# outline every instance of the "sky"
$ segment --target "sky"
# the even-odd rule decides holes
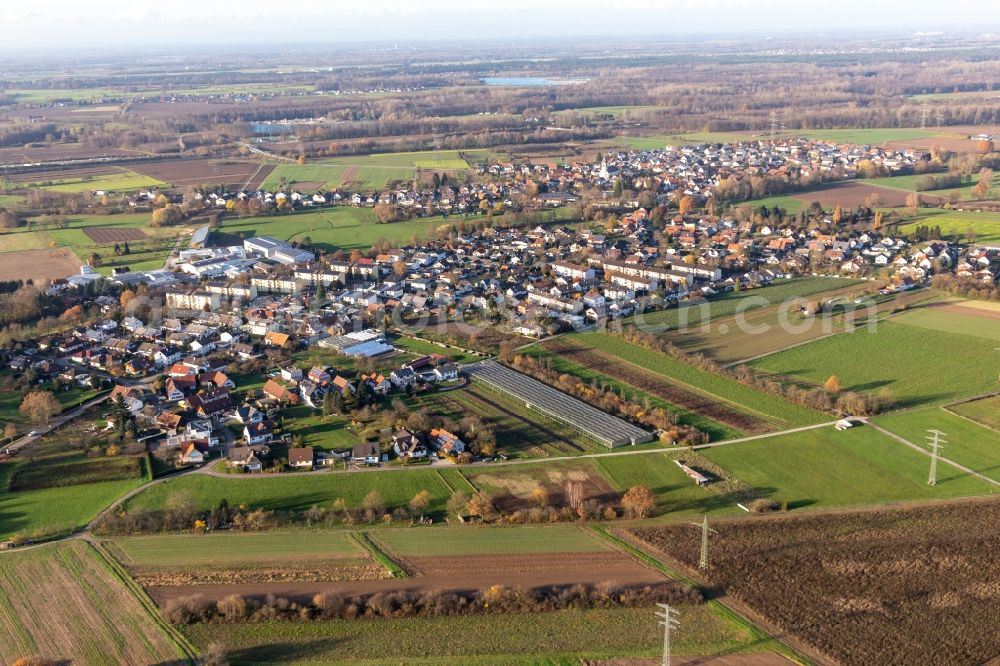
[[[784,33],[886,28],[901,31],[926,31],[961,27],[1000,33],[1000,0],[950,0],[946,3],[926,0],[348,0],[225,0],[169,0],[157,2],[138,0],[0,0],[1,50],[39,50],[175,45],[311,42],[337,44],[365,41],[423,41],[592,36],[629,36],[741,33],[772,35]]]

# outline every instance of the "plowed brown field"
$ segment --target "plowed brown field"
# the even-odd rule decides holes
[[[345,595],[359,595],[399,590],[428,590],[465,591],[484,589],[492,585],[527,588],[580,583],[595,584],[610,581],[625,585],[636,585],[664,581],[665,576],[617,552],[608,551],[589,553],[534,553],[518,555],[428,557],[409,558],[404,564],[416,574],[413,578],[382,580],[327,582],[288,582],[188,585],[148,588],[150,595],[161,606],[171,599],[198,595],[214,601],[235,594],[261,599],[269,594],[296,600],[307,600],[319,592],[330,591]]]

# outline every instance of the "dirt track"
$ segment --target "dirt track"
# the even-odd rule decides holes
[[[632,585],[661,582],[667,579],[657,571],[647,568],[617,552],[609,551],[589,553],[536,553],[521,555],[430,557],[408,558],[406,566],[423,575],[402,579],[333,582],[283,582],[252,584],[208,584],[147,588],[151,596],[161,607],[171,599],[197,595],[213,600],[218,600],[234,594],[261,599],[269,594],[296,600],[307,600],[319,592],[330,591],[347,595],[356,595],[399,590],[432,590],[469,591],[483,589],[496,584],[513,587],[540,587],[549,585],[594,584],[611,581],[619,584]]]
[[[599,351],[576,345],[565,338],[559,338],[544,343],[545,348],[583,366],[592,368],[610,377],[618,378],[629,384],[680,407],[702,415],[749,434],[760,434],[774,429],[765,421],[727,407],[709,398],[684,389],[666,379],[645,371],[626,362]]]

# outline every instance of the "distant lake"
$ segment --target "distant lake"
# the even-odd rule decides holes
[[[583,82],[586,80],[578,79],[573,80],[567,79],[554,79],[539,77],[486,77],[481,80],[487,85],[494,86],[507,86],[540,87],[564,85]]]

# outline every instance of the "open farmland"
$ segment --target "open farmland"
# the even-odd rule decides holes
[[[82,231],[96,244],[105,244],[119,242],[132,242],[142,240],[147,237],[144,231],[139,228],[88,227]]]
[[[148,188],[168,188],[171,184],[121,167],[117,172],[105,175],[68,177],[64,177],[52,180],[28,183],[26,187],[34,189],[41,189],[55,192],[70,193],[97,191],[124,192]]]
[[[940,499],[985,494],[994,490],[991,485],[946,464],[939,466],[937,486],[926,485],[930,459],[870,427],[860,426],[841,433],[830,427],[702,450],[701,454],[753,488],[757,495],[788,504],[789,508],[818,508],[915,500]]]
[[[550,553],[605,552],[610,550],[609,546],[586,530],[574,525],[554,525],[535,527],[473,528],[469,527],[383,530],[375,538],[393,554],[403,557],[421,557],[532,553]]]
[[[871,319],[888,315],[897,307],[899,300],[905,300],[911,308],[915,303],[940,297],[926,290],[915,293],[907,292],[899,299],[896,295],[865,297],[857,303],[861,288],[845,288],[840,296],[827,292],[812,299],[831,309],[829,313],[821,316],[805,316],[798,312],[798,303],[754,310],[742,315],[714,319],[709,330],[703,329],[671,332],[664,335],[672,344],[688,353],[703,353],[719,363],[730,365],[745,362],[821,338],[868,325]]]
[[[848,180],[824,185],[815,189],[791,196],[807,206],[813,202],[818,202],[826,208],[834,208],[839,205],[846,209],[866,206],[872,196],[878,196],[881,207],[901,207],[905,205],[908,195],[907,191],[882,186],[862,180]],[[923,200],[928,202],[939,200],[935,195],[926,195]]]
[[[996,431],[1000,431],[1000,396],[994,396],[973,401],[952,405],[947,408],[950,411],[977,422]]]
[[[331,251],[338,249],[351,250],[356,248],[366,250],[379,240],[385,239],[395,244],[405,244],[411,242],[412,238],[424,239],[442,224],[441,218],[419,218],[387,224],[379,224],[371,210],[348,207],[337,207],[320,211],[240,219],[227,219],[218,232],[214,232],[213,236],[219,233],[229,236],[224,242],[232,242],[256,235],[267,235],[286,241],[302,240],[308,236],[314,246]]]
[[[485,587],[506,578],[505,584],[511,584],[510,577],[514,575],[516,584],[531,586],[586,582],[597,583],[609,580],[630,584],[655,582],[663,579],[658,573],[631,560],[589,532],[579,527],[567,525],[491,528],[431,528],[404,530],[384,530],[370,536],[409,572],[417,577],[430,579],[452,577],[459,579],[470,588],[475,587],[472,580]]]
[[[772,424],[757,416],[721,402],[712,396],[700,392],[695,389],[682,387],[637,365],[626,364],[612,354],[588,347],[568,336],[543,343],[544,349],[586,369],[592,369],[602,375],[615,376],[643,392],[661,399],[692,413],[698,414],[729,427],[736,433],[762,433],[772,429]]]
[[[303,511],[315,505],[328,506],[336,499],[343,498],[348,507],[359,507],[364,496],[373,489],[379,492],[388,510],[406,505],[413,496],[424,489],[431,495],[428,514],[438,518],[443,515],[445,501],[452,491],[435,470],[415,469],[402,472],[372,472],[356,471],[304,476],[288,475],[239,475],[223,478],[200,475],[188,475],[155,485],[129,500],[125,507],[162,510],[171,494],[190,494],[198,508],[208,510],[224,499],[232,506],[244,504],[250,507],[281,511]]]
[[[715,374],[666,355],[627,342],[616,336],[603,333],[584,333],[570,336],[571,339],[619,360],[618,365],[626,364],[662,378],[688,391],[698,393],[717,403],[725,404],[727,408],[735,409],[772,424],[772,429],[820,422],[826,417],[821,413],[787,401],[780,397],[759,391],[723,376]]]
[[[186,159],[184,160],[166,160],[139,164],[133,167],[135,171],[153,179],[171,184],[174,189],[183,190],[191,186],[212,185],[225,185],[240,189],[248,182],[260,165],[256,162],[207,159]]]
[[[525,401],[529,407],[576,428],[585,435],[602,443],[610,448],[617,446],[647,442],[653,437],[650,433],[588,405],[556,390],[536,380],[491,361],[485,361],[475,366],[468,367],[466,371],[475,379]]]
[[[684,303],[677,307],[635,316],[625,321],[635,324],[645,331],[660,332],[670,329],[686,330],[705,325],[717,318],[730,316],[739,312],[748,313],[754,310],[781,305],[793,299],[807,299],[826,292],[835,292],[861,284],[854,279],[822,277],[807,277],[790,280],[781,280],[761,289],[720,294],[709,299],[691,303]]]
[[[89,544],[77,542],[39,547],[28,551],[7,553],[0,557],[0,662],[10,664],[20,657],[39,655],[59,663],[121,663],[138,664],[167,663],[186,658],[186,654],[172,639],[154,616]]]
[[[81,261],[77,255],[65,248],[55,248],[53,249],[30,249],[3,253],[0,257],[0,280],[32,279],[36,281],[50,280],[63,278],[80,272]]]
[[[261,624],[201,624],[182,627],[182,631],[200,647],[220,640],[230,653],[230,662],[236,666],[291,664],[426,663],[441,666],[522,666],[545,664],[579,664],[581,660],[623,657],[656,657],[662,645],[662,631],[650,618],[651,608],[627,609],[569,610],[530,614],[496,614],[453,617],[318,621],[308,623],[272,622]],[[735,655],[730,662],[724,655],[758,649],[750,632],[725,618],[706,605],[679,606],[680,618],[687,631],[678,633],[673,645],[676,654],[713,655],[712,666],[772,666],[783,663],[772,655],[751,656]]]
[[[963,334],[1000,342],[1000,309],[993,310],[976,307],[976,302],[968,301],[952,300],[910,310],[895,317],[894,321],[917,327],[938,331]]]
[[[899,226],[899,230],[904,233],[915,231],[919,226],[940,227],[943,236],[965,244],[971,241],[986,245],[1000,245],[1000,214],[989,212],[961,211],[933,209],[922,209],[917,217]]]
[[[712,567],[704,576],[706,582],[746,605],[777,630],[807,644],[825,660],[845,664],[914,663],[939,660],[950,663],[987,663],[1000,653],[1000,635],[993,629],[1000,624],[1000,564],[994,554],[1000,545],[1000,503],[990,500],[906,509],[716,522],[717,535],[713,538]],[[698,540],[690,538],[690,526],[680,525],[633,529],[632,533],[668,558],[694,570],[698,560]],[[905,636],[905,640],[887,640],[886,636]]]
[[[1000,432],[953,414],[947,408],[931,408],[881,416],[874,419],[875,423],[925,449],[930,450],[930,446],[926,439],[928,430],[935,429],[945,433],[946,446],[940,451],[942,456],[1000,482]]]
[[[228,533],[215,534],[126,537],[102,542],[139,583],[148,587],[164,587],[235,583],[242,585],[277,582],[311,582],[318,583],[348,580],[375,580],[391,578],[391,573],[372,559],[366,550],[348,532],[325,531],[321,532],[269,532],[260,534]]]
[[[282,568],[295,570],[297,559],[272,553],[244,558],[252,568],[245,577],[238,575],[226,580],[153,579],[146,581],[151,596],[163,606],[170,600],[197,594],[209,599],[220,599],[233,594],[262,599],[267,594],[305,600],[324,590],[344,595],[374,594],[379,592],[440,590],[453,591],[486,589],[494,585],[529,588],[557,585],[616,583],[624,586],[665,582],[662,573],[643,565],[575,526],[558,525],[532,527],[479,528],[414,527],[401,529],[373,530],[362,535],[407,572],[407,576],[332,577],[343,568],[335,559],[328,562],[329,571],[311,577],[287,575],[261,579],[258,570],[269,572],[276,558],[282,558]],[[222,560],[226,569],[241,558],[230,556]],[[302,546],[291,546],[290,553],[300,553]],[[296,534],[295,540],[302,538],[309,544],[309,537]],[[176,542],[166,547],[175,550],[181,545]],[[142,568],[135,574],[145,580]],[[250,540],[262,535],[246,535]],[[228,534],[213,538],[228,539]],[[181,540],[191,537],[167,537]],[[334,548],[334,556],[343,551]]]
[[[139,486],[149,478],[144,459],[138,467],[134,465],[135,458],[91,461],[81,457],[55,456],[15,462],[0,463],[0,541],[17,536],[39,537],[72,531],[88,523],[102,510],[128,491]]]
[[[294,186],[298,183],[312,183],[319,189],[334,189],[348,187],[367,189],[382,188],[387,181],[408,181],[414,179],[419,171],[459,173],[467,170],[478,161],[486,161],[493,153],[483,150],[452,151],[430,151],[407,153],[388,153],[363,156],[349,156],[326,159],[305,165],[279,164],[267,176],[262,185],[264,189],[272,190],[285,186]]]
[[[996,340],[912,326],[897,321],[882,321],[875,330],[866,329],[827,338],[772,355],[753,362],[753,366],[790,381],[821,385],[830,376],[837,375],[844,390],[875,392],[884,389],[892,393],[898,406],[907,407],[945,402],[976,395],[995,389],[1000,367],[1000,354],[996,350]]]

